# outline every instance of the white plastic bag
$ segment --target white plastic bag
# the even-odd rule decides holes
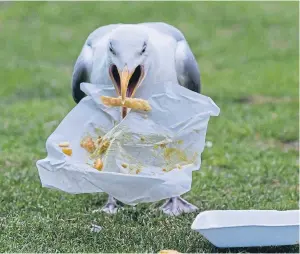
[[[204,148],[207,127],[210,116],[215,116],[219,115],[219,109],[211,99],[202,95],[190,91],[176,84],[157,84],[147,88],[141,87],[135,97],[148,99],[153,110],[147,113],[132,110],[122,121],[119,107],[112,108],[104,106],[100,99],[101,95],[112,96],[116,97],[115,89],[111,86],[95,85],[87,83],[82,83],[81,88],[87,95],[63,120],[57,128],[50,136],[45,144],[48,154],[46,158],[37,162],[40,179],[43,187],[54,188],[70,193],[85,193],[104,192],[109,194],[124,203],[134,205],[141,202],[152,202],[184,194],[191,189],[192,171],[200,169],[201,159],[201,154]],[[87,135],[94,136],[102,135],[110,140],[110,145],[103,159],[103,170],[99,171],[88,165],[89,155],[80,145],[81,139]],[[68,141],[73,149],[73,156],[66,156],[58,145],[62,141]],[[152,94],[149,99],[148,94]]]

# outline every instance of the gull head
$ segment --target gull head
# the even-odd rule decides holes
[[[138,87],[140,87],[149,69],[150,64],[151,46],[149,42],[147,33],[146,33],[138,27],[129,25],[123,27],[123,26],[114,30],[108,40],[107,51],[109,67],[109,74],[118,95],[121,96],[123,104],[127,96],[128,97],[133,97]]]

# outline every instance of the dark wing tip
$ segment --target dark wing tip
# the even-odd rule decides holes
[[[83,62],[77,61],[75,65],[73,74],[72,79],[72,95],[75,102],[78,103],[82,100],[81,99],[85,97],[86,95],[80,88],[80,84],[88,81],[88,74]]]

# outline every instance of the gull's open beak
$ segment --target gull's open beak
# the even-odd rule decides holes
[[[145,76],[144,73],[144,68],[142,65],[138,65],[134,70],[128,69],[128,67],[126,64],[122,70],[118,69],[116,65],[111,65],[109,69],[109,74],[116,90],[117,94],[121,97],[123,105],[124,105],[126,97],[132,97],[134,96],[137,89],[143,80]],[[123,107],[122,108],[122,114],[123,118],[125,117],[127,113],[127,109]]]
[[[129,81],[131,77],[133,74],[133,72],[130,72],[128,69],[127,65],[125,65],[124,69],[121,71],[117,70],[119,71],[120,81],[120,91],[123,105],[125,102]]]

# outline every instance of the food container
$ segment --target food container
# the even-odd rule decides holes
[[[201,234],[216,247],[248,247],[269,246],[292,245],[299,244],[299,210],[278,211],[274,210],[217,210],[213,211],[206,211],[199,214],[194,221],[191,228]]]

